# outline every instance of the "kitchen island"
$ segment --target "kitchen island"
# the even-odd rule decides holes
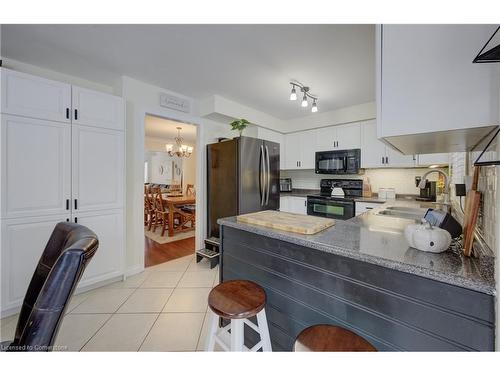
[[[370,212],[350,221],[337,221],[335,226],[313,235],[302,235],[238,222],[236,218],[220,219],[222,260],[220,271],[221,280],[244,279],[255,281],[265,289],[267,294],[266,312],[274,351],[291,350],[296,335],[304,328],[319,323],[328,323],[348,328],[368,340],[379,350],[444,351],[475,351],[494,350],[494,300],[495,296],[493,259],[470,259],[450,250],[440,254],[425,253],[408,247],[401,230],[410,220],[381,217]],[[250,342],[254,339],[249,331]]]

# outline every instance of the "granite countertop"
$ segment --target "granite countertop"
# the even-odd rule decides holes
[[[292,189],[292,191],[290,192],[280,192],[280,196],[292,196],[303,197],[307,197],[307,195],[316,195],[320,193],[320,190],[318,189]]]
[[[304,235],[272,229],[260,226],[240,223],[233,217],[218,220],[219,224],[311,248],[393,269],[491,295],[496,295],[494,276],[494,258],[490,257],[472,258],[466,258],[460,252],[456,252],[451,249],[439,254],[426,253],[409,247],[403,234],[405,226],[416,221],[405,219],[376,215],[377,212],[396,200],[386,201],[379,209],[373,210],[347,221],[337,220],[336,225],[314,235]],[[398,205],[405,204],[411,207],[426,207],[424,203],[397,200]]]

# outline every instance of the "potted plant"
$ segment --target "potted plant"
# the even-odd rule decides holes
[[[234,121],[230,123],[231,129],[232,130],[236,130],[239,132],[239,136],[241,137],[244,129],[251,123],[248,120],[244,119],[240,119],[238,120],[234,120]]]

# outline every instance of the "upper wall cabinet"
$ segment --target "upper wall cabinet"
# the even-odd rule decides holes
[[[377,140],[375,120],[363,122],[361,125],[361,168],[405,168],[414,167],[415,163],[413,155],[404,155],[394,150],[378,139]]]
[[[450,154],[448,153],[437,153],[433,154],[423,154],[417,155],[416,160],[417,167],[418,166],[425,167],[433,165],[441,165],[445,166],[449,165],[450,158]]]
[[[71,85],[3,68],[0,68],[1,72],[1,107],[2,113],[69,123],[71,121],[70,117],[71,105]]]
[[[285,137],[285,163],[286,169],[314,169],[316,145],[316,137],[315,130],[308,130],[308,131],[286,134]]]
[[[498,88],[493,78],[494,68],[489,64],[473,64],[472,60],[494,31],[496,26],[488,25],[385,25],[377,27],[377,115],[378,135],[406,154],[418,154],[457,151],[463,151],[472,147],[492,130],[492,125],[498,124]]]
[[[354,123],[352,124],[341,125],[322,128],[316,130],[316,151],[329,151],[333,150],[356,149],[361,147],[361,128],[359,123]]]
[[[116,130],[124,130],[124,111],[122,98],[108,94],[73,86],[72,91],[73,123],[81,125],[93,126]]]

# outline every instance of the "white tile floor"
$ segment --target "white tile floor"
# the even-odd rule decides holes
[[[77,351],[189,351],[203,350],[208,327],[207,316],[207,297],[212,287],[218,283],[218,267],[210,270],[207,260],[196,264],[194,256],[188,256],[148,268],[140,274],[132,276],[123,282],[119,282],[77,295],[73,297],[61,326],[56,343],[56,350]],[[12,339],[17,321],[17,315],[0,320],[1,341]]]

